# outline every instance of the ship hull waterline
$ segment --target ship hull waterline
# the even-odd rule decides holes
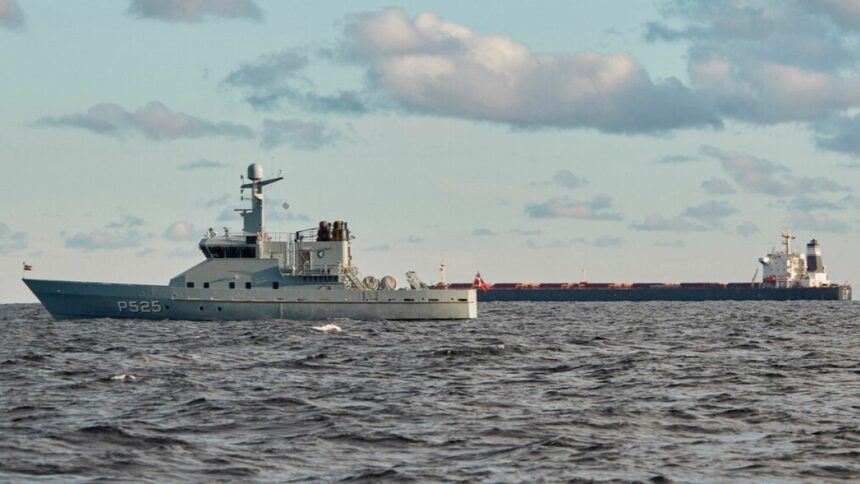
[[[798,287],[792,288],[750,287],[726,288],[654,288],[620,289],[611,288],[589,289],[490,289],[486,291],[478,290],[478,302],[508,301],[561,302],[565,301],[596,302],[625,301],[629,302],[660,301],[780,301],[815,300],[835,301],[852,299],[851,286],[841,285],[828,287],[808,288]]]
[[[474,290],[395,290],[391,291],[294,289],[287,291],[274,289],[256,288],[252,290],[198,289],[153,285],[123,284],[25,279],[25,283],[55,319],[80,319],[103,318],[172,320],[269,320],[273,319],[324,320],[344,318],[358,320],[463,320],[477,318],[477,298]]]

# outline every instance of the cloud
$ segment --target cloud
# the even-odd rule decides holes
[[[341,137],[341,133],[318,122],[305,122],[295,119],[289,119],[280,121],[266,120],[263,123],[260,145],[266,149],[272,149],[287,144],[298,150],[317,150],[323,147],[335,144]]]
[[[631,225],[631,228],[643,231],[695,231],[704,230],[704,227],[682,217],[666,218],[663,215],[655,213],[648,216],[642,221]]]
[[[225,121],[217,122],[210,121],[172,110],[162,103],[153,101],[134,112],[127,111],[116,104],[109,103],[93,105],[86,113],[71,114],[55,117],[43,117],[37,121],[35,125],[51,127],[70,127],[82,129],[95,133],[122,138],[128,135],[141,135],[151,140],[166,140],[212,136],[232,138],[250,138],[254,136],[253,130],[243,125]]]
[[[840,233],[849,231],[850,227],[846,224],[838,220],[832,218],[828,215],[824,213],[808,212],[795,212],[791,214],[790,221],[794,229],[805,230],[817,232],[833,232]]]
[[[744,222],[737,226],[736,230],[738,234],[744,237],[748,237],[760,231],[759,227],[755,224],[751,222]]]
[[[785,202],[781,202],[785,205],[789,212],[798,211],[829,210],[827,211],[860,208],[860,198],[852,195],[847,195],[838,200],[834,201],[827,200],[819,197],[815,197],[804,194],[801,194]]]
[[[855,7],[844,8],[848,2],[823,0],[747,1],[721,0],[698,2],[683,0],[668,0],[661,3],[661,14],[677,21],[681,27],[673,28],[662,22],[653,22],[648,25],[646,38],[651,41],[680,42],[688,44],[688,67],[692,88],[698,97],[708,100],[722,116],[760,124],[814,120],[831,113],[860,106],[860,81],[851,73],[858,59],[856,47],[857,36],[843,28]]]
[[[739,212],[736,208],[732,207],[725,201],[710,201],[698,206],[688,207],[681,213],[681,216],[700,221],[710,226],[715,227],[719,226],[722,220],[731,215]]]
[[[708,193],[716,195],[737,193],[736,191],[726,180],[718,178],[710,178],[701,183],[702,188]]]
[[[851,191],[850,188],[823,177],[798,177],[793,175],[789,169],[782,165],[768,160],[741,153],[726,152],[710,146],[704,146],[701,150],[703,155],[713,158],[719,161],[723,168],[736,183],[746,191],[776,196],[789,196],[801,193]]]
[[[95,250],[113,250],[137,247],[141,245],[143,237],[137,230],[123,231],[109,231],[97,230],[89,233],[79,233],[66,238],[65,243],[66,248],[78,249],[88,252]]]
[[[321,95],[311,90],[301,89],[295,86],[297,82],[314,87],[314,83],[301,73],[310,63],[310,56],[305,48],[291,48],[261,56],[254,62],[244,63],[225,77],[221,84],[240,89],[246,93],[245,101],[252,107],[259,110],[273,110],[281,106],[283,101],[309,111],[331,113],[361,114],[366,112],[368,108],[360,92],[349,90],[341,90],[331,95]]]
[[[623,238],[604,235],[594,240],[593,245],[600,248],[609,248],[618,247],[623,245],[624,239]]]
[[[177,221],[169,226],[163,233],[164,238],[174,241],[185,241],[194,240],[200,238],[197,229],[190,222],[184,221]]]
[[[656,164],[680,164],[701,161],[701,157],[685,155],[675,154],[677,155],[667,155],[660,158],[655,161]]]
[[[111,229],[128,228],[139,227],[145,224],[145,221],[139,217],[134,215],[128,214],[122,217],[119,221],[112,222],[105,226],[106,229]]]
[[[574,189],[583,187],[589,184],[589,180],[578,176],[566,169],[556,171],[551,180],[556,184],[566,188]]]
[[[26,249],[29,244],[27,234],[23,232],[14,232],[6,225],[0,222],[0,255],[6,254],[14,251]]]
[[[205,159],[200,159],[198,160],[181,163],[178,167],[181,170],[190,170],[211,169],[229,167],[230,164],[222,161],[218,161]]]
[[[830,17],[830,19],[846,29],[851,29],[860,30],[860,4],[854,0],[806,0],[806,5],[810,10],[820,12]]]
[[[649,215],[643,221],[630,225],[633,229],[644,231],[674,231],[678,232],[711,230],[720,228],[724,219],[739,211],[724,201],[709,201],[697,206],[686,207],[680,214],[672,218],[667,218],[657,213]]]
[[[254,63],[244,63],[225,77],[222,83],[237,87],[273,89],[281,86],[285,79],[300,77],[300,72],[309,64],[309,58],[306,49],[298,48],[291,48],[261,56]]]
[[[603,194],[595,196],[591,201],[572,200],[568,197],[553,197],[544,202],[538,203],[529,203],[525,205],[525,212],[529,218],[541,219],[546,218],[565,218],[589,220],[611,220],[616,221],[622,219],[622,214],[611,210],[613,200],[607,195]]]
[[[4,27],[10,29],[18,29],[24,27],[25,18],[23,13],[18,5],[16,0],[0,0],[0,27]]]
[[[807,211],[824,209],[833,210],[844,208],[838,203],[832,202],[819,198],[809,196],[805,194],[800,194],[789,201],[787,207],[789,211]]]
[[[131,0],[128,9],[130,15],[140,18],[145,18],[176,22],[198,22],[208,17],[233,18],[242,18],[259,21],[263,18],[262,12],[253,0]]]
[[[496,236],[499,235],[495,232],[487,228],[475,228],[472,232],[473,237],[474,236]]]
[[[653,80],[642,66],[627,52],[605,54],[589,51],[570,53],[537,52],[505,35],[481,34],[430,13],[422,13],[410,19],[400,7],[385,10],[352,16],[347,21],[340,50],[341,56],[367,68],[368,90],[398,107],[411,112],[501,123],[524,128],[558,127],[565,128],[591,128],[614,133],[658,133],[680,128],[721,126],[721,122],[709,106],[676,78]]]
[[[852,116],[833,116],[814,124],[815,138],[817,148],[848,154],[852,156],[860,156],[860,115]]]

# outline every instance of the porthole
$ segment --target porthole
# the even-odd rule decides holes
[[[204,311],[204,307],[203,306],[199,306],[199,310],[202,311]]]
[[[220,311],[218,312],[222,311],[222,307],[220,306],[218,306],[217,309],[217,311]]]

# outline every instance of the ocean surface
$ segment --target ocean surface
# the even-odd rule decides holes
[[[114,320],[53,321],[39,305],[0,305],[0,481],[29,482],[149,481],[153,482],[286,481],[478,481],[511,482],[581,479],[637,481],[831,481],[860,479],[860,304],[845,302],[481,303],[479,320],[456,322],[267,321],[213,322]]]

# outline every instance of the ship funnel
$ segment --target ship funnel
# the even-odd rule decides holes
[[[824,266],[822,260],[821,249],[819,244],[816,239],[812,239],[807,245],[807,253],[806,258],[807,272],[824,272]]]

